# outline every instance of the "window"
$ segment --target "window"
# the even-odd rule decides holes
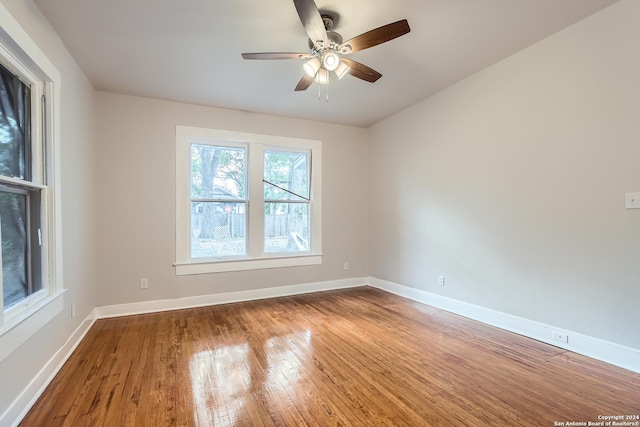
[[[40,195],[43,190],[32,182],[31,127],[31,88],[0,64],[0,237],[1,243],[0,260],[2,267],[3,308],[6,310],[42,289],[41,272],[41,243],[37,237],[40,232]]]
[[[176,210],[176,275],[320,264],[321,258],[321,141],[296,139],[180,126],[176,127],[176,175],[177,179]]]
[[[191,258],[218,258],[247,255],[246,238],[247,185],[246,180],[246,148],[201,144],[191,144]]]
[[[310,213],[309,164],[309,152],[294,152],[270,149],[264,151],[264,199],[265,203],[264,230],[264,253],[304,252],[309,250]]]
[[[59,196],[58,173],[59,151],[55,143],[58,139],[58,116],[54,113],[59,107],[59,74],[46,57],[0,4],[0,102],[0,292],[2,296],[0,315],[0,360],[7,356],[54,316],[62,310],[62,259],[55,254],[61,252],[59,203],[55,203]]]

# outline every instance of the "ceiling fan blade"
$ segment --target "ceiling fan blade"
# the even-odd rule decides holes
[[[303,91],[307,89],[315,80],[315,78],[305,74],[299,82],[295,89],[295,91]]]
[[[323,47],[329,47],[329,43],[327,33],[322,18],[316,5],[313,0],[294,0],[294,4],[298,13],[300,19],[311,41],[317,46],[321,41]]]
[[[377,81],[383,75],[378,72],[367,66],[358,62],[357,62],[344,57],[340,60],[345,62],[349,67],[348,73],[353,76],[366,81],[373,83]]]
[[[410,28],[407,20],[404,19],[369,31],[353,38],[341,44],[339,48],[342,53],[348,53],[360,51],[389,41],[406,34],[410,32]]]
[[[299,53],[277,52],[265,52],[263,53],[243,53],[242,56],[244,59],[261,60],[266,60],[289,59],[300,59],[311,58],[312,55],[305,53]]]

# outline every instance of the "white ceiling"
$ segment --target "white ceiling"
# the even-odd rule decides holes
[[[397,39],[349,56],[381,72],[384,76],[373,84],[348,76],[341,80],[333,79],[329,87],[329,103],[318,99],[318,86],[314,83],[306,92],[293,92],[303,73],[301,60],[250,61],[241,59],[241,53],[270,51],[308,52],[307,37],[291,0],[34,0],[97,90],[101,90],[204,105],[367,127],[592,14],[618,0],[317,0],[318,9],[337,12],[340,16],[334,28],[346,40],[374,28],[405,18],[409,21],[411,32]]]

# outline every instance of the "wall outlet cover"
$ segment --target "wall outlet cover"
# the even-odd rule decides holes
[[[640,192],[631,192],[625,194],[625,205],[626,209],[640,209]]]
[[[568,343],[568,335],[564,333],[556,331],[555,330],[552,334],[553,339],[564,343]]]

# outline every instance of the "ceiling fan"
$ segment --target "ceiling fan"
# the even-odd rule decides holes
[[[345,42],[340,34],[332,30],[335,18],[329,13],[321,14],[313,0],[293,0],[295,6],[300,19],[309,37],[309,53],[270,52],[258,53],[243,53],[242,58],[247,59],[267,60],[282,59],[300,59],[307,60],[303,66],[305,73],[294,90],[299,91],[305,90],[315,81],[321,84],[328,84],[330,72],[334,72],[340,79],[347,74],[372,83],[378,80],[382,74],[365,65],[350,59],[346,55],[356,52],[387,42],[410,32],[410,28],[406,19],[391,23],[364,33]]]

